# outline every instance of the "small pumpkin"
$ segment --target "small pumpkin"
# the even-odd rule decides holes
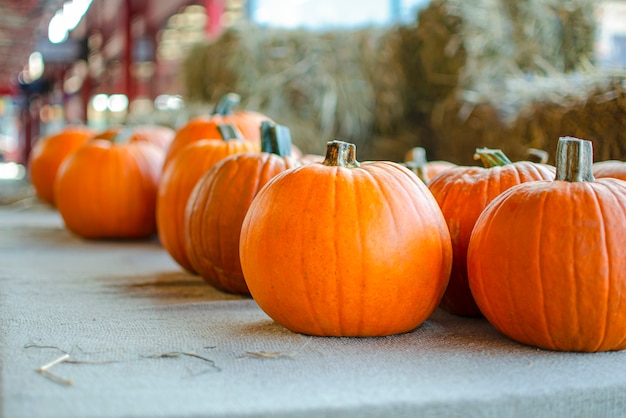
[[[484,167],[474,166],[460,166],[449,169],[435,177],[428,186],[439,204],[446,219],[451,235],[454,256],[450,281],[441,302],[441,308],[456,315],[465,316],[481,316],[481,312],[472,297],[467,278],[467,250],[472,229],[481,212],[490,201],[508,188],[523,182],[554,178],[555,168],[526,161],[511,162],[501,150],[481,148],[476,150],[476,156],[482,160]]]
[[[594,177],[599,178],[604,178],[608,177],[621,179],[622,180],[626,180],[626,162],[617,160],[603,160],[605,161],[600,161],[593,164],[593,173]]]
[[[262,121],[272,121],[269,117],[257,112],[241,110],[235,112],[234,107],[238,105],[240,101],[240,97],[234,93],[228,93],[219,101],[211,115],[197,117],[190,120],[177,131],[173,140],[167,152],[164,169],[176,155],[182,149],[190,143],[198,140],[219,138],[218,126],[223,125],[235,125],[240,132],[243,138],[249,141],[257,147],[256,151],[259,151],[260,137],[260,126]]]
[[[507,190],[488,205],[478,219],[471,236],[468,254],[469,285],[476,301],[486,318],[501,332],[517,342],[550,350],[590,352],[626,349],[626,343],[626,210],[626,181],[610,178],[594,179],[592,172],[592,142],[566,136],[558,141],[556,180],[524,183]]]
[[[55,181],[54,191],[57,208],[67,228],[75,234],[87,239],[134,239],[147,238],[156,232],[155,214],[156,195],[165,152],[157,146],[147,142],[138,142],[118,143],[101,139],[94,139],[85,144],[63,162]]]
[[[428,161],[426,157],[426,150],[422,147],[414,147],[405,153],[405,160],[404,165],[412,171],[427,184],[437,175],[442,172],[457,165],[451,162],[442,160]]]
[[[323,336],[381,336],[411,331],[425,321],[437,306],[447,283],[451,262],[451,247],[449,234],[439,207],[425,185],[406,168],[397,163],[380,161],[359,163],[355,157],[355,145],[341,141],[329,141],[324,162],[307,164],[282,172],[268,182],[253,199],[242,226],[240,241],[240,260],[245,279],[251,294],[261,308],[278,323],[295,332]]]
[[[191,272],[195,272],[185,250],[184,232],[185,210],[189,197],[198,180],[202,177],[207,170],[221,160],[231,155],[244,152],[257,152],[259,146],[242,138],[241,134],[234,125],[223,125],[219,124],[215,137],[190,143],[178,153],[165,169],[158,189],[156,215],[159,239],[162,245],[174,260],[185,269]]]
[[[222,160],[208,170],[197,183],[187,203],[185,222],[185,248],[187,256],[194,270],[213,286],[224,291],[245,295],[250,295],[242,272],[239,255],[239,238],[243,221],[252,200],[263,186],[275,175],[300,164],[291,155],[291,143],[288,127],[263,122],[261,127],[262,135],[261,153],[252,152],[236,154]]]
[[[55,206],[54,191],[54,184],[59,168],[64,160],[89,140],[94,137],[95,132],[87,127],[79,126],[69,126],[64,128],[60,132],[44,137],[36,142],[29,156],[28,168],[30,181],[39,199],[48,204]]]
[[[136,126],[116,126],[110,127],[100,133],[96,134],[95,138],[100,139],[114,140],[118,137],[124,138],[123,141],[133,142],[137,141],[144,142],[149,142],[153,143],[161,148],[165,151],[167,151],[175,136],[175,131],[169,127],[158,125],[138,125]]]

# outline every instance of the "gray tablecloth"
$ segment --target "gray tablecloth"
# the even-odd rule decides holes
[[[56,211],[37,205],[0,207],[0,234],[1,404],[4,417],[277,417],[290,416],[323,417],[473,417],[626,417],[626,352],[587,354],[549,352],[519,345],[502,336],[483,319],[463,319],[438,311],[420,327],[409,334],[380,338],[320,338],[295,334],[274,323],[252,300],[218,292],[197,277],[181,271],[155,239],[149,242],[88,242],[67,233]],[[64,355],[66,360],[41,373],[36,370]]]

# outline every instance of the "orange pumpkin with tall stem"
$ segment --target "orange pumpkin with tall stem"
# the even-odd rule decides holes
[[[164,166],[164,170],[172,159],[187,145],[198,140],[219,138],[218,126],[223,125],[233,125],[240,131],[243,138],[249,141],[259,150],[260,138],[260,126],[262,121],[271,121],[270,118],[257,112],[241,110],[235,112],[234,107],[238,105],[240,101],[239,95],[232,93],[228,93],[219,101],[211,115],[197,117],[190,120],[177,131],[173,140],[167,152]]]
[[[189,260],[185,248],[184,228],[185,218],[185,209],[190,195],[197,182],[206,172],[210,168],[221,160],[231,155],[244,152],[256,152],[260,146],[242,138],[241,134],[234,125],[218,125],[217,136],[212,139],[199,140],[189,144],[179,152],[165,169],[158,191],[156,213],[158,232],[161,244],[175,261],[185,269],[191,272],[195,271]]]
[[[460,166],[449,169],[435,177],[428,186],[439,204],[446,219],[451,235],[454,256],[450,281],[441,302],[442,309],[454,314],[464,316],[481,316],[481,312],[473,299],[467,280],[467,250],[472,229],[477,218],[488,203],[501,193],[511,187],[523,182],[554,178],[554,168],[548,166],[527,161],[511,162],[501,150],[480,148],[476,150],[476,154],[482,161],[484,167]]]
[[[381,336],[411,331],[424,322],[437,307],[447,283],[451,262],[451,246],[449,234],[441,211],[425,185],[405,167],[393,162],[358,162],[355,157],[355,145],[340,141],[330,141],[324,161],[300,166],[277,175],[264,186],[252,201],[243,223],[240,240],[240,258],[245,279],[252,296],[263,310],[278,323],[295,332],[323,336]]]
[[[219,289],[233,293],[249,295],[249,291],[244,278],[239,257],[239,241],[242,223],[252,200],[263,186],[274,176],[288,169],[299,165],[298,161],[291,157],[291,142],[288,128],[264,121],[261,128],[262,134],[261,153],[241,153],[227,157],[209,169],[196,184],[187,204],[185,220],[185,247],[188,258],[194,270],[210,284]]]
[[[626,215],[626,181],[610,178],[594,179],[592,172],[592,142],[566,137],[558,140],[556,180],[529,182],[513,187],[492,201],[481,214],[472,232],[467,259],[470,288],[478,305],[485,316],[498,330],[517,342],[549,350],[590,352],[626,349]]]

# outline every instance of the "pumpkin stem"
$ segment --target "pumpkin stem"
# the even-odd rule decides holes
[[[510,164],[512,163],[510,159],[506,156],[502,150],[498,149],[481,148],[477,148],[474,157],[475,161],[479,159],[482,161],[484,167],[488,168]]]
[[[235,125],[231,124],[218,124],[217,128],[221,136],[224,141],[233,140],[242,140],[243,137],[239,129]]]
[[[414,147],[407,153],[406,158],[404,165],[412,171],[426,184],[429,180],[429,179],[426,173],[425,166],[427,162],[426,156],[426,152],[425,148],[421,147]]]
[[[230,92],[224,95],[217,104],[214,109],[212,115],[220,115],[224,116],[226,115],[230,115],[234,113],[233,109],[241,102],[241,98],[238,94]]]
[[[542,164],[546,164],[547,163],[549,158],[549,154],[547,151],[535,148],[528,148],[527,153],[527,160],[533,162]]]
[[[288,127],[272,123],[268,121],[263,121],[261,124],[261,151],[263,152],[276,154],[280,156],[291,156],[291,146],[292,142],[291,140],[290,131]]]
[[[126,126],[122,126],[124,127],[119,128],[115,134],[111,139],[110,141],[114,144],[124,144],[128,142],[133,135],[134,131],[134,127]]]
[[[593,147],[591,141],[570,137],[561,137],[558,142],[556,160],[556,180],[573,182],[594,181],[593,170]]]
[[[356,147],[354,144],[337,140],[328,141],[327,144],[326,156],[322,164],[329,166],[339,166],[349,168],[354,168],[359,167],[359,163],[356,159]]]

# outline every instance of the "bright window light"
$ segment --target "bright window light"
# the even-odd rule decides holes
[[[92,106],[95,111],[99,112],[103,112],[107,110],[109,99],[107,95],[105,94],[96,94],[92,99]]]
[[[56,44],[64,42],[68,37],[68,32],[63,15],[63,11],[59,9],[51,19],[48,28],[48,38],[51,43]]]
[[[125,111],[128,107],[129,102],[127,96],[122,94],[114,94],[109,97],[108,102],[108,109],[112,112],[120,112]]]
[[[43,57],[41,53],[36,51],[29,56],[28,65],[28,75],[30,79],[34,81],[38,79],[43,75],[44,69],[44,62]]]

